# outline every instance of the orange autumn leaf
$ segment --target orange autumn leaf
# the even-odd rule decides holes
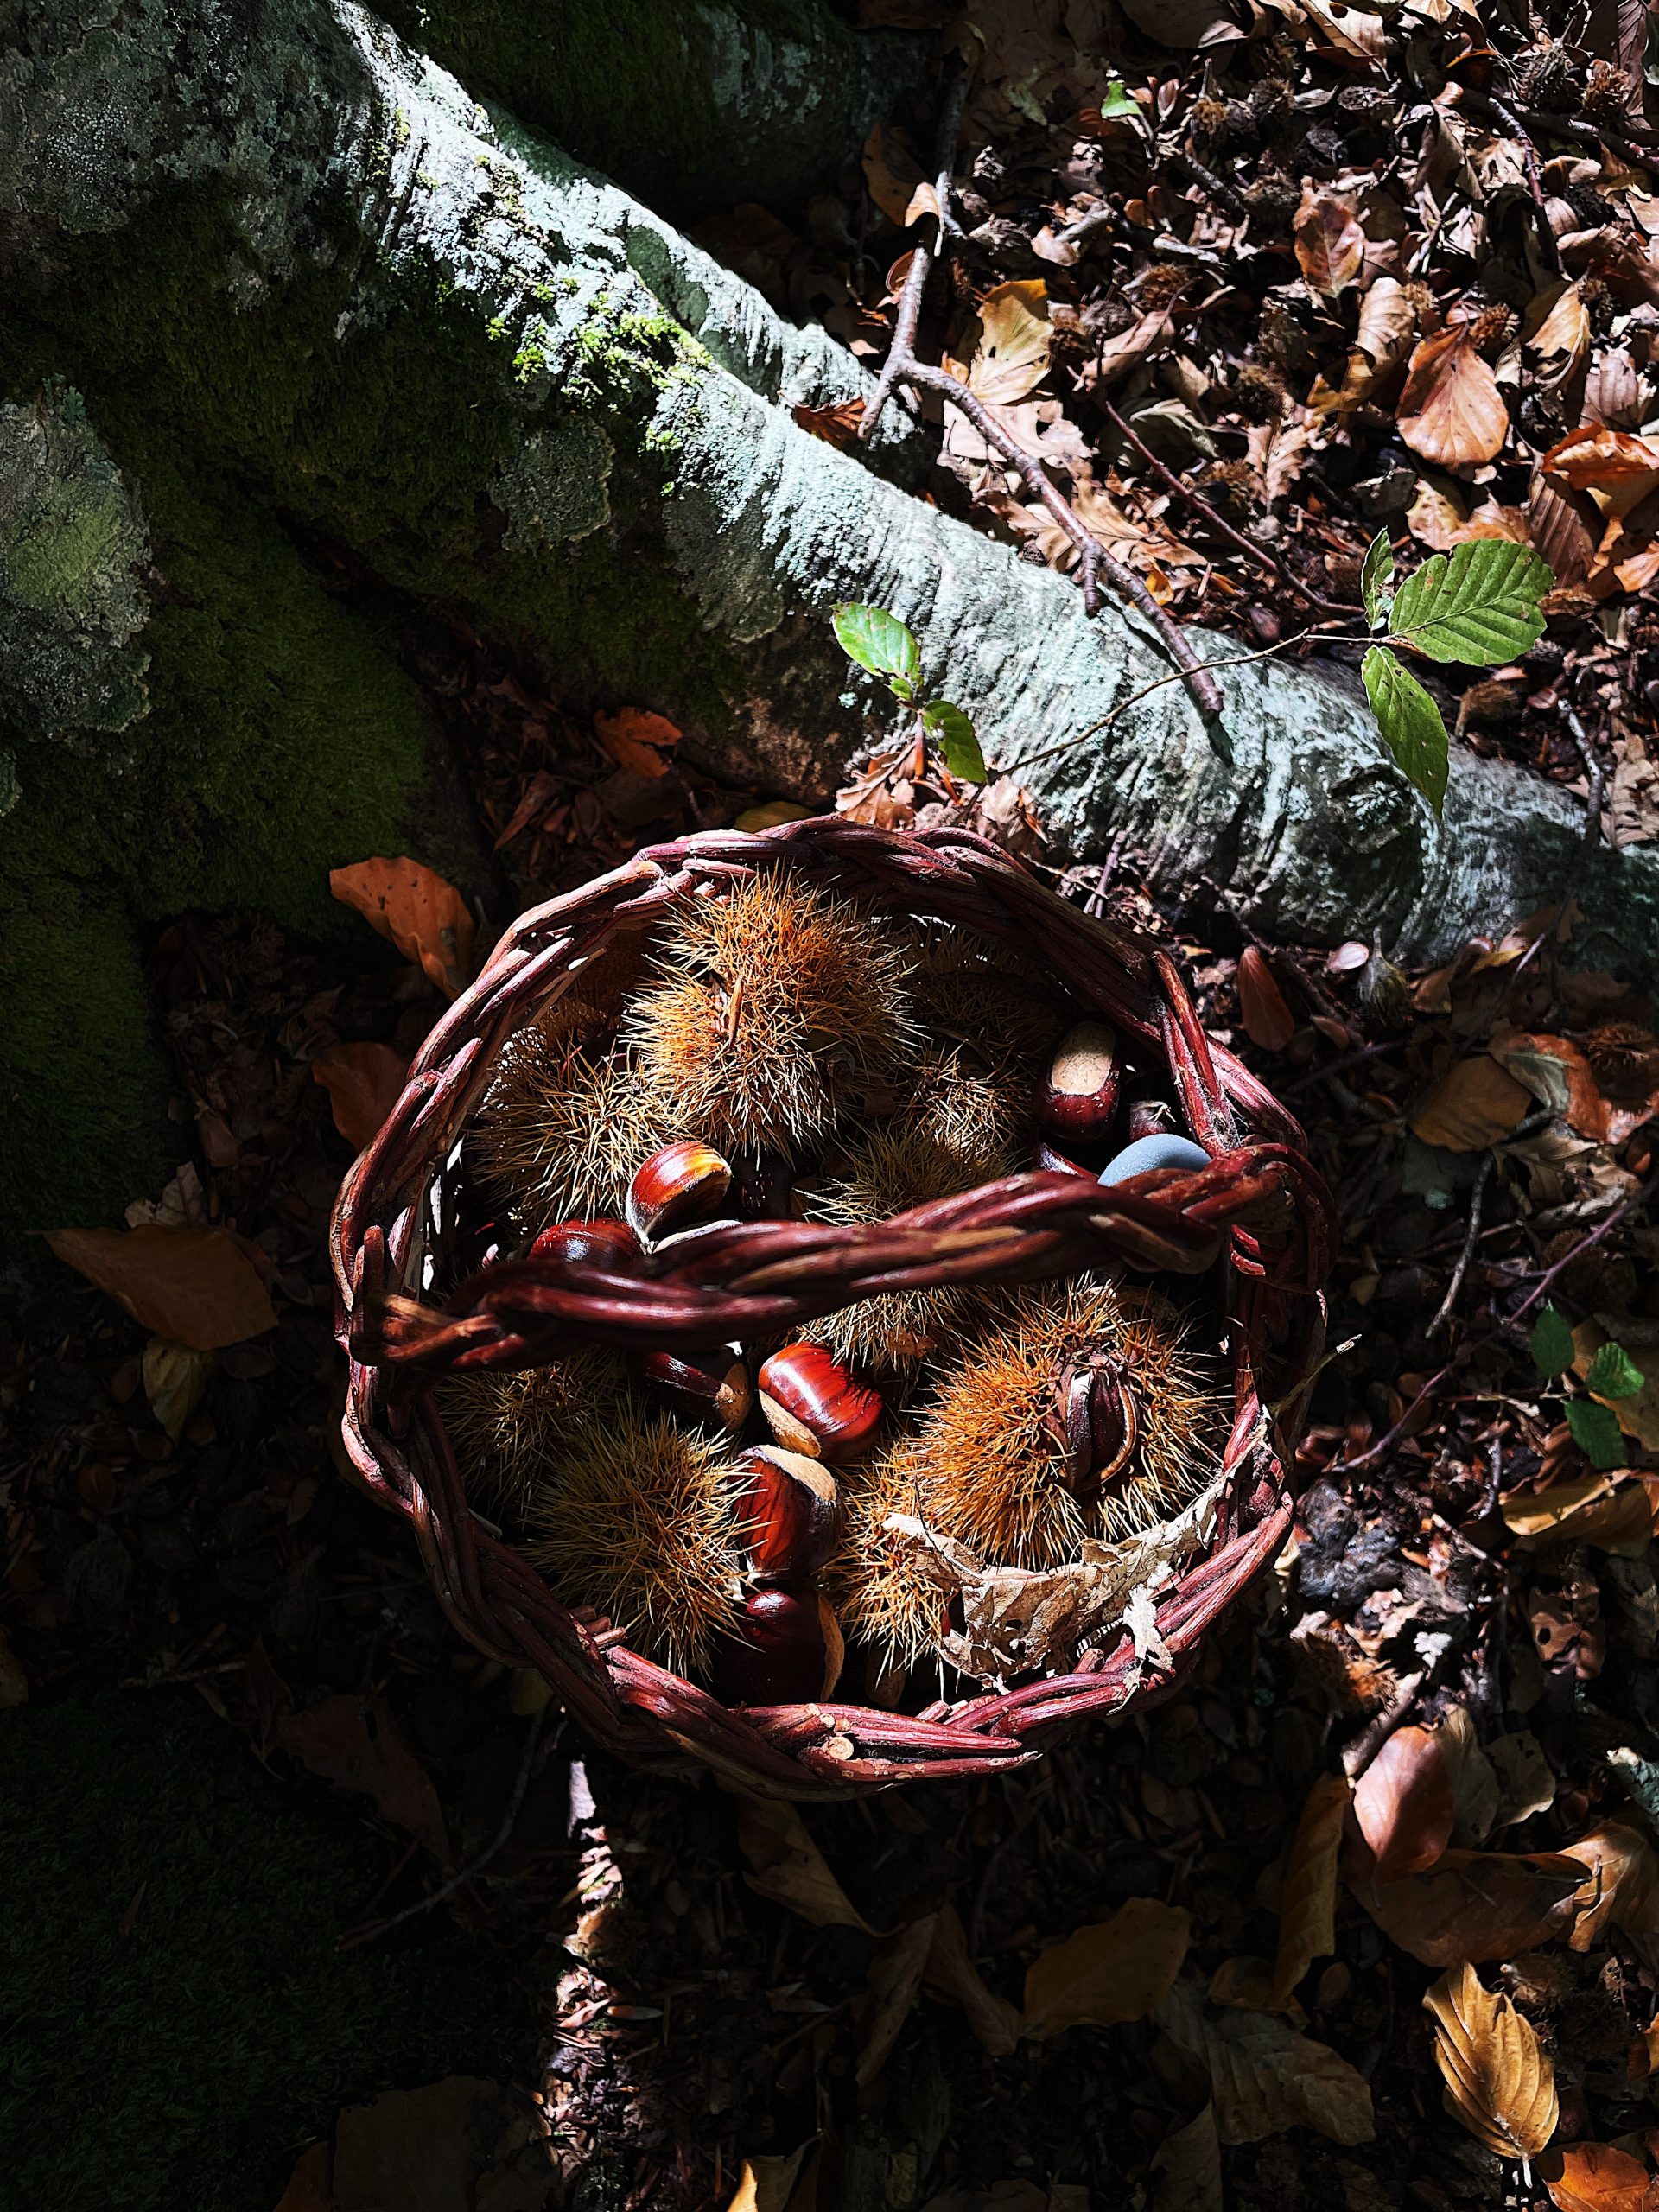
[[[980,303],[978,314],[964,336],[969,360],[965,379],[970,391],[988,404],[1007,406],[1027,397],[1047,373],[1050,359],[1051,327],[1045,281],[1039,278],[1007,282],[993,288]]]
[[[1563,1847],[1561,1856],[1580,1862],[1588,1872],[1579,1900],[1579,1915],[1568,1940],[1573,1951],[1586,1952],[1602,1936],[1608,1921],[1631,1935],[1659,1934],[1659,1855],[1644,1834],[1625,1823],[1605,1821],[1574,1844]]]
[[[645,777],[656,778],[667,773],[668,758],[680,741],[681,731],[664,716],[638,708],[626,708],[613,713],[595,713],[594,728],[602,747],[619,765]]]
[[[792,409],[792,417],[798,428],[839,449],[850,449],[857,443],[865,404],[860,398],[819,409],[799,404]]]
[[[1256,946],[1247,946],[1239,959],[1236,980],[1243,1026],[1251,1040],[1264,1051],[1281,1052],[1290,1043],[1297,1024],[1267,958]]]
[[[209,1351],[242,1342],[276,1325],[276,1317],[264,1284],[238,1241],[225,1229],[213,1225],[144,1224],[128,1230],[90,1229],[48,1231],[47,1241],[56,1255],[107,1294],[147,1331],[195,1351]]]
[[[1429,1090],[1409,1118],[1412,1132],[1421,1142],[1459,1152],[1483,1150],[1510,1134],[1533,1107],[1533,1093],[1484,1053],[1455,1064]]]
[[[465,986],[475,930],[474,920],[458,889],[423,864],[404,856],[394,860],[378,857],[330,872],[329,887],[334,897],[355,909],[448,996],[454,999]]]
[[[403,1089],[409,1065],[406,1058],[382,1043],[343,1044],[318,1052],[311,1063],[313,1077],[326,1090],[338,1132],[360,1152],[376,1135]]]
[[[1424,1964],[1439,1968],[1464,1961],[1478,1963],[1506,1958],[1549,1941],[1573,1924],[1584,1867],[1572,1858],[1553,1853],[1510,1854],[1486,1851],[1448,1850],[1431,1870],[1390,1883],[1376,1883],[1371,1853],[1357,1835],[1344,1848],[1343,1878],[1359,1903],[1390,1940]]]
[[[1541,2152],[1554,2131],[1560,2115],[1553,2066],[1529,2021],[1517,2012],[1509,1998],[1489,1993],[1466,1962],[1446,1973],[1422,1999],[1435,2023],[1435,2057],[1445,2081],[1445,2106],[1486,2148],[1503,2158],[1526,2159]]]
[[[1332,194],[1306,186],[1292,229],[1296,257],[1310,289],[1333,298],[1357,278],[1363,264],[1365,238],[1352,204]]]
[[[1191,1927],[1190,1913],[1150,1897],[1129,1898],[1108,1921],[1079,1929],[1071,1936],[1040,1952],[1027,1974],[1021,2034],[1033,2041],[1046,2040],[1076,2024],[1110,2025],[1143,2019],[1168,1996],[1186,1953]]]
[[[1574,488],[1613,495],[1621,510],[1626,510],[1659,482],[1659,443],[1632,433],[1605,426],[1582,428],[1559,442],[1544,454],[1539,465],[1542,471]]]
[[[1445,467],[1491,461],[1501,451],[1509,432],[1508,413],[1491,368],[1475,348],[1466,327],[1459,325],[1420,341],[1413,352],[1397,416],[1397,427],[1403,442],[1423,459]]]
[[[1280,1909],[1280,1933],[1273,1976],[1272,1999],[1276,2009],[1287,2009],[1295,1989],[1315,1959],[1335,1951],[1334,1915],[1342,1830],[1352,1791],[1345,1776],[1325,1777],[1315,1783],[1304,1806],[1287,1853]]]
[[[1557,2212],[1655,2212],[1659,2204],[1659,2183],[1651,2178],[1643,2162],[1612,2144],[1578,2142],[1547,2153],[1535,2168]]]
[[[1381,1885],[1427,1871],[1440,1859],[1449,1844],[1457,1814],[1452,1770],[1434,1732],[1409,1725],[1394,1731],[1354,1786],[1354,1813],[1361,1832],[1375,1859],[1374,1879]]]

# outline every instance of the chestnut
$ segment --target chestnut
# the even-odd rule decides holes
[[[753,1395],[747,1364],[730,1347],[707,1351],[648,1351],[637,1355],[631,1363],[646,1385],[688,1419],[698,1422],[711,1421],[734,1433],[742,1428],[753,1405]]]
[[[818,1344],[803,1341],[788,1344],[762,1363],[757,1377],[760,1408],[779,1444],[791,1452],[836,1464],[855,1459],[867,1448],[882,1421],[885,1409],[881,1395]]]
[[[639,1242],[627,1223],[610,1217],[558,1222],[544,1229],[531,1243],[529,1256],[552,1258],[572,1263],[591,1261],[604,1262],[639,1254]]]
[[[836,1479],[819,1461],[772,1445],[753,1447],[739,1463],[737,1472],[742,1489],[739,1513],[741,1533],[749,1548],[752,1573],[760,1581],[804,1580],[822,1567],[835,1548],[841,1529],[841,1504]]]
[[[630,1183],[625,1207],[627,1222],[642,1242],[647,1244],[707,1218],[718,1209],[731,1186],[734,1173],[729,1164],[711,1147],[694,1141],[681,1139],[662,1147],[640,1164]]]
[[[1046,1142],[1039,1142],[1036,1153],[1036,1164],[1039,1170],[1065,1173],[1091,1180],[1096,1179],[1096,1171],[1081,1164],[1069,1155]]]
[[[1101,1020],[1077,1023],[1061,1039],[1052,1058],[1039,1106],[1038,1119],[1044,1131],[1074,1143],[1096,1142],[1107,1135],[1116,1109],[1120,1075],[1120,1058],[1116,1030]]]
[[[832,1610],[820,1594],[765,1588],[753,1592],[744,1603],[740,1627],[717,1641],[710,1669],[715,1694],[728,1703],[757,1706],[810,1702],[830,1694],[839,1676],[844,1645]]]

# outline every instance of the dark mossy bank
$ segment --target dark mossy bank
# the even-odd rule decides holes
[[[258,1768],[248,1750],[181,1692],[106,1694],[0,1714],[0,2206],[75,2212],[271,2212],[302,2145],[328,2131],[341,2107],[454,2073],[526,2078],[534,2032],[522,2002],[440,1914],[372,1945],[340,1953],[335,1939],[360,1914],[382,1878],[384,1853],[364,1829],[308,1808]]]

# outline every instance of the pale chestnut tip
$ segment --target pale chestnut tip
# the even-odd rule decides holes
[[[740,1626],[719,1640],[713,1653],[711,1673],[715,1693],[728,1703],[759,1707],[811,1702],[830,1694],[839,1677],[845,1647],[833,1611],[820,1594],[768,1588],[753,1592],[745,1602]]]
[[[822,1461],[774,1445],[753,1447],[739,1463],[737,1472],[741,1491],[738,1508],[741,1533],[749,1549],[751,1572],[758,1581],[804,1580],[820,1570],[833,1552],[841,1533],[842,1509],[837,1484]]]
[[[1038,1119],[1045,1132],[1075,1143],[1097,1142],[1107,1136],[1116,1110],[1121,1068],[1117,1033],[1110,1025],[1096,1020],[1076,1024],[1062,1039],[1054,1053],[1039,1103]]]
[[[662,1147],[642,1163],[631,1179],[625,1208],[628,1224],[643,1243],[651,1243],[707,1218],[719,1209],[731,1186],[734,1173],[729,1164],[709,1146],[682,1139]]]
[[[880,1394],[818,1344],[798,1341],[784,1347],[763,1363],[757,1377],[760,1408],[779,1444],[791,1452],[838,1464],[855,1459],[865,1451],[879,1429],[886,1408]]]
[[[734,1434],[744,1427],[754,1402],[747,1363],[728,1348],[711,1351],[676,1352],[658,1351],[639,1353],[632,1363],[647,1386],[692,1421],[712,1421]]]
[[[624,1221],[610,1218],[563,1221],[550,1225],[536,1237],[530,1248],[530,1256],[556,1259],[569,1262],[601,1262],[638,1255],[641,1247],[632,1229]]]

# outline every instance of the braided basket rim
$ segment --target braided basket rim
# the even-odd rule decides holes
[[[1082,912],[988,842],[968,831],[889,832],[829,815],[753,833],[706,831],[643,850],[620,868],[519,916],[425,1040],[389,1118],[344,1178],[329,1225],[338,1338],[349,1362],[342,1439],[364,1488],[410,1525],[439,1604],[468,1643],[511,1668],[534,1668],[588,1733],[633,1764],[715,1774],[752,1792],[809,1800],[848,1797],[912,1781],[984,1775],[1028,1764],[1063,1726],[1167,1695],[1195,1661],[1202,1636],[1270,1565],[1292,1526],[1294,1450],[1321,1353],[1335,1212],[1295,1121],[1249,1071],[1202,1029],[1175,962],[1147,938]],[[1082,1268],[1108,1254],[1193,1271],[1220,1259],[1233,1340],[1234,1415],[1214,1535],[1160,1587],[1154,1616],[1168,1666],[1155,1675],[1141,1664],[1127,1629],[1080,1656],[1076,1670],[909,1714],[833,1700],[733,1709],[569,1613],[521,1554],[473,1513],[429,1384],[446,1367],[530,1365],[575,1341],[707,1341],[818,1313],[881,1286],[988,1276],[1041,1262]],[[518,1262],[488,1268],[437,1308],[423,1296],[442,1237],[442,1174],[486,1086],[501,1045],[598,954],[691,890],[780,865],[903,912],[950,922],[1036,956],[1079,1002],[1166,1058],[1190,1133],[1211,1156],[1209,1167],[1141,1176],[1110,1192],[1054,1173],[1017,1176],[862,1230],[753,1223],[702,1242],[699,1255],[643,1281],[598,1281],[591,1266]],[[942,1233],[963,1256],[941,1262]]]

